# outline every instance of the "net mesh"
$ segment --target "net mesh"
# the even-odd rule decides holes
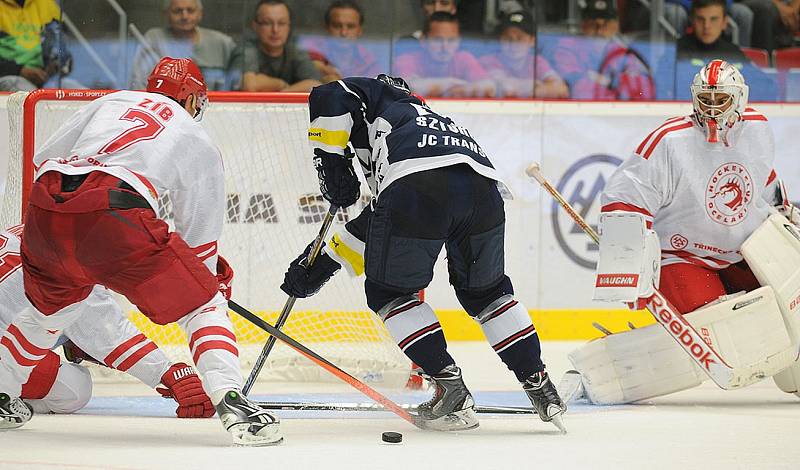
[[[204,115],[203,125],[220,148],[225,162],[227,206],[220,252],[234,268],[233,297],[242,305],[274,324],[287,297],[279,289],[285,268],[316,236],[328,205],[319,194],[316,174],[310,162],[311,151],[307,141],[308,110],[306,105],[272,102],[266,97],[260,102],[214,103]],[[404,386],[412,366],[392,340],[379,318],[365,307],[362,281],[353,279],[343,272],[337,275],[314,297],[298,300],[284,328],[285,332],[362,380],[389,386]],[[19,222],[22,193],[22,159],[33,157],[22,152],[22,127],[30,124],[30,117],[23,119],[21,106],[26,95],[16,94],[9,98],[11,140],[9,169],[1,221],[6,227]],[[330,379],[327,373],[278,341],[260,377],[264,380],[317,381]],[[120,298],[129,308],[131,320],[175,361],[191,362],[186,337],[176,325],[157,326]],[[35,146],[40,145],[73,113],[86,103],[81,101],[44,99],[35,105]],[[231,312],[238,341],[243,371],[248,373],[267,338],[267,334]],[[332,230],[336,230],[351,217],[355,217],[366,202],[362,202],[338,214]],[[160,215],[170,221],[171,209],[168,194],[161,197]],[[121,374],[110,374],[111,378],[119,379]]]

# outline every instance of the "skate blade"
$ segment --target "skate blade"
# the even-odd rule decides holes
[[[242,423],[231,426],[228,430],[231,434],[233,439],[233,445],[241,447],[256,447],[277,445],[283,442],[283,438],[278,424],[268,425],[263,428],[255,435],[249,431],[250,423]]]
[[[420,419],[420,424],[423,429],[448,432],[455,431],[460,431],[473,429],[479,427],[479,422],[475,411],[471,408],[459,411],[431,420],[424,420]]]

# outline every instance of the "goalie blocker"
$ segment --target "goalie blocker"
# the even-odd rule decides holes
[[[774,214],[745,241],[741,251],[762,287],[750,292],[725,296],[686,315],[693,326],[730,366],[747,371],[747,384],[772,376],[781,390],[800,395],[800,365],[797,361],[800,338],[800,275],[796,268],[800,263],[800,232],[780,214]],[[569,354],[570,360],[582,376],[587,396],[595,404],[627,403],[663,395],[697,386],[708,377],[658,324],[646,327],[608,336],[590,342]],[[643,256],[627,254],[627,258],[639,259]],[[605,268],[601,259],[597,269]],[[620,300],[631,300],[629,289],[628,297]]]

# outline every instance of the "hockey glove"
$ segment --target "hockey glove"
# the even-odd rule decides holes
[[[215,409],[202,387],[202,383],[192,367],[184,363],[177,363],[172,365],[162,377],[160,382],[167,388],[155,388],[164,398],[173,398],[178,404],[176,415],[180,418],[206,418],[214,415]]]
[[[360,184],[352,164],[352,159],[343,156],[317,151],[313,160],[314,166],[318,173],[320,188],[323,197],[332,204],[344,208],[351,206],[357,201],[360,195]]]
[[[232,284],[234,273],[232,268],[227,261],[220,255],[217,260],[217,278],[219,285],[219,291],[222,293],[226,300],[230,300],[232,291]]]
[[[88,354],[81,349],[70,340],[67,340],[63,345],[63,354],[66,360],[75,364],[79,364],[85,360],[92,363],[107,367],[108,366]]]
[[[321,251],[310,268],[306,266],[306,259],[311,250],[313,242],[306,247],[303,253],[291,263],[285,275],[283,284],[280,287],[284,292],[291,296],[298,298],[305,298],[313,295],[318,292],[325,283],[341,268],[341,264],[336,261],[323,251]]]

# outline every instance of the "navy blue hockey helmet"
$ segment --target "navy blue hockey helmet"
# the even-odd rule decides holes
[[[376,78],[376,80],[383,82],[400,90],[406,93],[411,94],[410,87],[404,79],[400,77],[394,77],[384,74],[379,74]]]

